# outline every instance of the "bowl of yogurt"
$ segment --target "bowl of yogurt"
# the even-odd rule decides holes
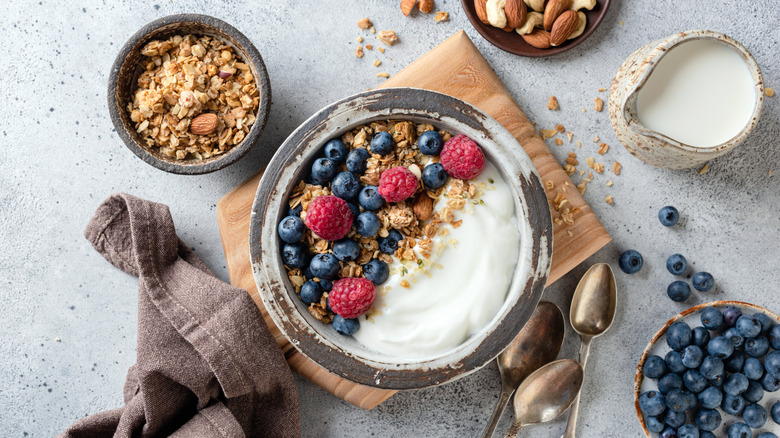
[[[269,163],[259,186],[252,211],[250,245],[253,273],[266,309],[276,325],[300,352],[332,373],[361,384],[388,389],[409,389],[438,385],[471,373],[495,358],[521,330],[541,296],[550,268],[552,249],[552,224],[547,200],[538,173],[520,145],[498,122],[465,102],[446,95],[425,90],[400,88],[364,92],[334,103],[314,115],[289,136]],[[303,303],[300,284],[308,277],[284,263],[281,252],[285,244],[277,233],[279,223],[301,199],[311,200],[312,185],[303,183],[326,143],[335,138],[346,139],[350,145],[365,130],[383,130],[389,121],[401,121],[394,128],[397,132],[406,126],[419,132],[436,129],[445,139],[462,134],[475,141],[484,153],[485,162],[483,171],[469,181],[451,178],[440,189],[426,192],[435,199],[424,219],[415,212],[411,219],[413,199],[379,210],[385,237],[388,229],[401,230],[406,237],[390,255],[371,245],[371,240],[357,235],[353,229],[348,236],[363,245],[359,258],[348,265],[342,261],[340,276],[359,277],[361,272],[349,271],[373,259],[381,259],[388,269],[387,278],[378,285],[371,309],[359,318],[359,329],[348,337],[333,328],[331,308],[325,309],[325,295],[320,303]],[[418,173],[431,158],[412,153],[406,155],[404,166]],[[360,182],[371,183],[371,165]],[[326,194],[314,185],[314,196]]]

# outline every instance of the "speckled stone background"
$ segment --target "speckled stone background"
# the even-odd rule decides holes
[[[216,220],[216,203],[222,195],[264,166],[283,139],[306,118],[333,100],[379,85],[378,70],[394,73],[461,28],[465,29],[529,116],[544,129],[562,122],[584,146],[550,146],[561,161],[574,149],[581,159],[596,155],[595,134],[611,146],[604,162],[620,161],[624,167],[621,176],[597,175],[585,195],[615,241],[546,291],[545,297],[566,311],[579,275],[593,262],[606,261],[614,265],[620,251],[632,247],[644,253],[645,267],[637,276],[618,275],[619,307],[613,328],[594,343],[583,390],[579,432],[581,437],[633,437],[641,435],[632,404],[632,383],[637,359],[652,333],[671,316],[693,304],[719,299],[741,299],[780,311],[777,265],[780,260],[780,192],[776,173],[780,173],[780,97],[767,98],[761,122],[749,140],[736,151],[711,163],[709,172],[662,170],[638,162],[617,143],[606,112],[596,113],[590,108],[599,88],[607,88],[620,63],[639,46],[678,31],[703,27],[724,32],[742,42],[756,56],[767,85],[780,89],[780,34],[775,0],[730,1],[722,0],[616,0],[596,33],[576,49],[550,59],[524,59],[493,48],[471,28],[457,0],[436,0],[437,9],[450,12],[450,22],[436,24],[431,16],[403,17],[396,0],[246,1],[21,1],[3,3],[0,72],[0,284],[0,436],[52,436],[80,417],[122,405],[121,391],[127,369],[135,360],[137,280],[113,268],[95,252],[81,234],[97,205],[112,192],[123,191],[170,205],[180,237],[224,280],[228,280]],[[246,34],[263,54],[272,80],[273,106],[269,123],[259,145],[238,164],[209,176],[185,177],[163,173],[142,162],[126,149],[114,131],[106,109],[106,82],[111,64],[121,44],[142,25],[160,16],[181,12],[205,13],[226,20]],[[372,411],[359,410],[298,377],[302,427],[306,437],[466,437],[480,434],[499,394],[498,370],[492,364],[464,379],[441,387],[400,393]],[[713,272],[718,286],[709,293],[694,292],[687,304],[672,303],[664,292],[672,277],[663,266],[667,256],[677,251],[687,256],[695,269]],[[395,29],[401,42],[384,53],[368,52],[363,59],[353,58],[358,18],[370,16],[379,30]],[[687,224],[667,230],[655,218],[659,207],[676,204]],[[524,429],[522,437],[559,437],[566,421]],[[561,357],[575,357],[579,342],[569,326]],[[562,110],[551,113],[544,106],[552,93],[558,97]],[[507,430],[512,413],[506,412],[498,432]],[[614,206],[603,201],[609,193],[615,198]]]

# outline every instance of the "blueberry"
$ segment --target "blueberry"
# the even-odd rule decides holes
[[[398,243],[403,239],[403,235],[398,231],[394,229],[389,231],[388,237],[380,238],[379,243],[379,248],[381,252],[392,255],[398,247]]]
[[[765,356],[764,362],[764,366],[767,373],[775,377],[780,377],[780,351],[774,351]]]
[[[678,428],[684,424],[686,420],[686,414],[683,412],[677,412],[668,410],[664,413],[663,417],[665,424],[669,426],[674,428]]]
[[[340,268],[338,260],[333,254],[325,253],[327,254],[316,254],[312,259],[309,266],[312,274],[316,277],[330,280],[335,278]]]
[[[677,432],[679,438],[700,438],[700,434],[698,429],[693,425],[687,424],[680,427]]]
[[[640,395],[639,402],[640,409],[645,415],[654,416],[660,415],[665,410],[666,406],[665,396],[655,391],[648,391]]]
[[[740,373],[733,373],[727,377],[723,387],[724,392],[729,395],[735,396],[740,395],[746,391],[749,383],[747,378],[744,374]]]
[[[660,419],[656,416],[646,416],[645,421],[647,428],[650,432],[658,433],[662,431],[665,427],[665,423]]]
[[[291,243],[299,242],[305,234],[306,226],[304,222],[300,217],[294,216],[287,216],[278,224],[278,232],[280,237],[284,242]]]
[[[764,334],[769,331],[773,324],[773,320],[767,315],[763,313],[755,313],[752,317],[760,323],[761,329],[760,333]]]
[[[334,328],[338,333],[343,335],[350,336],[357,332],[359,330],[360,326],[359,320],[357,318],[353,319],[346,319],[339,315],[335,315],[332,323]]]
[[[681,275],[685,273],[688,267],[686,258],[680,254],[674,254],[667,259],[666,266],[670,273],[674,275]]]
[[[683,381],[686,388],[692,393],[697,394],[702,391],[707,387],[707,381],[700,373],[700,372],[694,369],[688,369],[683,375]]]
[[[686,347],[691,344],[692,336],[692,331],[688,325],[682,321],[678,321],[671,324],[667,330],[666,335],[666,341],[670,348],[676,351],[681,351]]]
[[[332,250],[335,257],[340,261],[351,261],[356,260],[360,256],[361,250],[360,245],[355,240],[349,239],[343,239],[333,243]]]
[[[778,438],[777,435],[771,432],[762,432],[756,437],[759,438]]]
[[[668,426],[659,434],[659,438],[677,438],[678,436],[677,431],[673,428]]]
[[[699,272],[693,275],[692,284],[695,289],[702,292],[706,292],[712,289],[714,285],[714,278],[710,273],[706,272]]]
[[[701,365],[704,355],[704,354],[701,348],[695,345],[689,345],[682,351],[681,356],[683,364],[688,368],[697,368]]]
[[[346,158],[346,164],[347,170],[353,173],[358,175],[362,175],[366,171],[367,167],[367,160],[370,156],[370,154],[366,149],[362,148],[356,148],[349,152]]]
[[[322,183],[330,182],[335,176],[337,172],[337,165],[331,160],[327,158],[319,158],[313,162],[311,169],[311,175],[312,179]]]
[[[725,413],[732,415],[741,415],[745,405],[745,401],[743,397],[739,395],[735,396],[726,394],[723,398],[723,403],[722,401],[721,407]]]
[[[764,390],[759,381],[755,380],[749,380],[748,388],[742,395],[745,400],[749,402],[757,403],[763,398],[764,394]]]
[[[669,351],[665,357],[665,361],[669,370],[676,373],[684,373],[687,369],[682,362],[682,358],[680,353],[676,351]]]
[[[758,358],[762,357],[768,353],[769,349],[769,342],[765,336],[758,336],[758,337],[745,341],[744,348],[745,354],[753,358]]]
[[[665,398],[666,407],[675,412],[682,412],[693,407],[696,402],[696,398],[691,396],[693,395],[685,390],[673,389],[664,396],[660,394],[657,395]]]
[[[344,171],[336,175],[331,185],[331,190],[334,195],[348,201],[355,199],[360,191],[361,187],[358,177],[349,171]]]
[[[371,152],[374,154],[378,154],[383,156],[387,155],[393,151],[394,147],[394,143],[392,137],[388,132],[383,131],[376,134],[372,139],[370,143]]]
[[[318,279],[320,280],[319,283],[323,290],[326,291],[331,291],[332,289],[332,281],[325,279]]]
[[[715,356],[710,355],[705,357],[702,361],[699,371],[705,378],[709,380],[713,380],[724,377],[724,365],[722,359]]]
[[[363,266],[363,272],[366,278],[372,281],[376,285],[380,285],[387,281],[389,274],[389,269],[386,263],[378,259],[373,259],[368,263]]]
[[[642,256],[638,251],[634,250],[627,250],[620,255],[619,262],[619,266],[624,273],[629,274],[634,274],[638,272],[642,269],[643,264],[643,260]]]
[[[767,418],[767,413],[765,408],[757,404],[752,403],[747,405],[743,411],[742,417],[745,422],[749,427],[754,428],[759,428],[763,427],[766,422]]]
[[[743,352],[739,350],[735,350],[729,357],[724,360],[724,367],[727,372],[733,373],[740,372],[743,367],[745,358]]]
[[[428,164],[423,170],[421,178],[426,189],[435,190],[443,186],[446,182],[448,176],[443,166],[439,163]]]
[[[419,151],[425,155],[439,155],[442,149],[444,143],[440,134],[435,131],[426,131],[419,136],[417,142]]]
[[[770,414],[772,419],[776,424],[780,424],[780,401],[776,401],[772,406],[770,410]]]
[[[752,432],[749,426],[744,423],[733,423],[728,429],[728,433],[727,438],[752,438]]]
[[[711,408],[707,409],[700,409],[696,414],[694,419],[696,426],[703,430],[708,431],[712,431],[716,429],[720,426],[722,419],[720,413],[716,410]]]
[[[656,355],[652,355],[646,358],[643,370],[645,376],[652,379],[658,379],[667,373],[667,369],[666,364],[662,358]]]
[[[780,380],[769,373],[765,373],[763,377],[761,378],[760,382],[763,388],[767,392],[774,392],[780,389]]]
[[[719,388],[711,386],[699,393],[697,397],[700,404],[703,408],[716,409],[722,403],[723,394]]]
[[[719,358],[723,359],[728,358],[732,354],[734,350],[734,346],[730,339],[723,336],[717,336],[711,340],[707,347],[708,353]]]
[[[708,329],[713,331],[718,330],[723,326],[724,320],[723,314],[717,309],[713,307],[708,307],[703,310],[700,317],[703,326]]]
[[[704,349],[710,341],[710,335],[708,330],[703,327],[695,327],[693,330],[693,344]]]
[[[699,438],[716,438],[716,436],[712,433],[713,432],[700,430],[700,433]]]
[[[322,288],[319,283],[312,280],[307,280],[301,288],[300,293],[301,300],[308,305],[319,302],[321,298],[323,292]]]
[[[302,268],[306,265],[308,257],[307,251],[303,244],[299,243],[286,243],[282,249],[282,260],[285,265],[291,268]]]
[[[756,319],[751,316],[744,315],[739,317],[735,325],[737,331],[745,338],[753,338],[759,335],[761,331],[761,323]]]
[[[355,226],[356,230],[361,236],[368,237],[372,237],[376,235],[381,227],[381,223],[375,213],[371,212],[361,212],[357,217],[355,221]]]
[[[735,327],[731,327],[724,331],[722,335],[727,338],[730,339],[735,348],[740,348],[744,343],[744,337],[739,333]]]
[[[658,381],[657,385],[658,387],[658,391],[665,395],[666,394],[673,389],[682,389],[683,385],[682,378],[678,374],[674,373],[668,373],[661,377]]]
[[[780,350],[780,325],[773,325],[770,329],[768,333],[768,339],[772,348],[776,350]]]
[[[658,214],[659,219],[662,224],[667,227],[673,226],[677,224],[679,220],[679,212],[675,207],[671,206],[666,206],[661,208]]]
[[[670,299],[676,302],[683,302],[687,300],[690,296],[691,292],[690,288],[686,282],[677,280],[669,284],[667,288],[667,294]]]
[[[332,139],[325,145],[324,149],[324,153],[327,158],[336,162],[341,162],[345,160],[348,152],[347,148],[344,144],[340,139]]]
[[[373,211],[380,209],[384,203],[384,198],[379,194],[377,186],[370,185],[362,188],[358,196],[358,202],[362,208],[366,210]]]
[[[302,204],[300,203],[294,207],[292,207],[288,208],[288,216],[295,216],[300,217],[300,214],[302,210]]]
[[[723,310],[724,323],[728,327],[734,326],[739,317],[742,315],[742,311],[738,308],[733,306],[729,306]]]
[[[751,380],[759,380],[763,375],[764,370],[762,364],[757,358],[753,357],[748,357],[744,362],[742,370],[742,373]]]

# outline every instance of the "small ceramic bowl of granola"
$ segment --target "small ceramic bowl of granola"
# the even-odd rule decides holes
[[[267,121],[271,102],[270,80],[261,56],[249,39],[231,25],[210,16],[191,14],[179,14],[160,18],[144,26],[129,39],[118,53],[111,70],[108,88],[108,105],[112,121],[119,136],[133,153],[150,165],[165,171],[178,174],[202,174],[216,171],[236,162],[257,143]]]
[[[251,215],[250,246],[253,273],[265,307],[274,322],[299,351],[328,371],[360,384],[389,389],[409,389],[437,385],[471,373],[495,358],[520,331],[540,299],[549,271],[552,252],[552,224],[547,199],[537,171],[516,139],[494,119],[459,99],[426,90],[399,88],[364,92],[332,104],[310,118],[288,137],[270,162],[259,185]]]

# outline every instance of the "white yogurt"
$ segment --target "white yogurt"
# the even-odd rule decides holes
[[[406,357],[430,356],[450,350],[484,328],[497,313],[503,304],[512,280],[520,249],[520,234],[512,192],[495,167],[488,162],[483,172],[473,181],[483,192],[477,198],[485,202],[476,204],[468,202],[463,209],[455,212],[455,220],[462,219],[462,225],[455,229],[448,225],[440,225],[439,230],[446,228],[450,234],[443,236],[437,234],[433,239],[434,249],[422,268],[408,260],[406,266],[396,259],[390,268],[390,279],[380,288],[373,306],[378,311],[368,320],[361,318],[361,327],[353,337],[370,349],[380,353]],[[446,204],[446,198],[437,201],[436,209],[440,211]],[[408,288],[400,285],[404,280],[410,284]]]
[[[695,40],[678,45],[663,57],[639,93],[637,104],[637,114],[641,123],[646,127],[688,145],[698,147],[711,147],[724,143],[737,135],[747,124],[752,114],[756,98],[752,76],[746,63],[736,50],[720,42],[709,40]]]

